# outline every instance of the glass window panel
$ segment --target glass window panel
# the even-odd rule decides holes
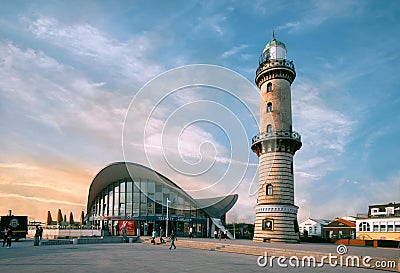
[[[156,192],[155,195],[155,201],[160,202],[162,202],[162,192]]]
[[[147,205],[148,211],[146,212],[150,215],[153,215],[154,213],[154,204],[153,202],[149,202]]]
[[[145,193],[147,193],[147,181],[142,181],[141,184],[141,191]]]
[[[163,202],[167,202],[167,197],[168,199],[169,200],[170,200],[171,202],[169,194],[165,194],[164,192],[163,197]]]
[[[132,206],[132,213],[135,214],[139,214],[139,203],[133,203]]]
[[[176,193],[171,191],[170,194],[170,200],[174,203],[175,203],[177,198],[177,194]]]
[[[119,193],[115,193],[114,196],[114,205],[117,205],[119,202]]]
[[[185,210],[190,210],[190,202],[187,200],[185,200]]]
[[[140,207],[140,215],[146,215],[147,213],[147,204],[141,204]]]
[[[105,194],[103,197],[104,203],[107,204],[108,202],[108,194]]]
[[[155,205],[155,214],[160,215],[162,215],[162,204],[156,202]]]
[[[194,218],[198,215],[196,215],[197,210],[196,207],[191,207],[191,217],[195,217]]]
[[[118,215],[119,209],[119,194],[120,193],[116,192],[114,194],[114,208],[113,206],[114,210],[113,209],[114,214],[112,215]]]
[[[131,203],[127,203],[126,206],[126,214],[132,214],[132,204]]]
[[[121,182],[120,185],[120,192],[125,192],[125,182]]]
[[[148,182],[148,188],[147,190],[149,190],[146,192],[151,193],[155,193],[155,182]]]
[[[103,214],[103,210],[104,204],[103,197],[100,201],[99,215],[102,215]]]
[[[113,203],[113,193],[111,190],[108,195],[109,199],[108,197],[108,203],[112,205]]]
[[[118,202],[122,203],[125,203],[125,194],[126,193],[122,192],[120,194],[120,201]]]
[[[140,202],[140,193],[135,193],[137,192],[133,193],[133,202]]]
[[[140,182],[139,181],[135,181],[134,184],[134,192],[139,192],[140,190],[139,191],[140,187]]]
[[[161,193],[162,191],[162,185],[157,183],[155,185],[155,192],[157,193]]]
[[[140,199],[141,203],[146,203],[147,201],[147,197],[145,193],[144,195],[143,191],[140,195],[141,196]]]
[[[120,211],[119,215],[125,215],[125,204],[124,203],[120,203]]]
[[[130,192],[127,192],[126,195],[126,201],[127,203],[131,203],[132,201],[132,195],[134,195]]]
[[[132,192],[133,188],[132,181],[128,181],[127,183],[127,187],[126,191],[128,192]]]
[[[169,194],[170,192],[170,191],[169,187],[163,185],[162,190],[164,194]]]

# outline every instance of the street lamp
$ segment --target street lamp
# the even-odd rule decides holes
[[[167,208],[166,215],[166,237],[168,237],[168,226],[169,210],[168,203],[171,202],[167,197],[166,202],[166,210]]]

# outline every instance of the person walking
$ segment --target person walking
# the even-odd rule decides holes
[[[118,236],[119,236],[119,223],[117,222],[115,226],[115,235]]]
[[[123,233],[123,239],[124,243],[127,243],[128,242],[127,233],[127,229],[125,225],[122,229]]]
[[[217,239],[218,234],[217,230],[214,230],[214,239]]]
[[[222,234],[221,228],[220,230],[219,228],[218,235],[219,240],[221,240]]]
[[[225,227],[224,234],[224,240],[226,241],[228,234],[227,235],[227,230]]]
[[[193,229],[191,226],[189,229],[189,238],[193,238]]]
[[[39,246],[40,238],[40,229],[38,225],[36,227],[36,231],[34,237],[34,246]]]
[[[7,237],[8,229],[5,227],[3,231],[2,230],[3,234],[3,243],[2,247],[4,247],[5,246],[7,241]]]
[[[160,240],[160,244],[164,243],[164,238],[163,240],[164,232],[164,231],[162,227],[160,227],[160,233],[159,231]]]
[[[176,235],[173,229],[172,228],[170,238],[171,244],[169,248],[169,250],[171,250],[173,246],[174,248],[175,249],[176,249],[175,242],[177,240]]]
[[[157,233],[155,229],[153,229],[152,234],[152,240],[151,241],[154,246],[155,244],[155,238],[157,237]]]
[[[43,232],[43,229],[40,225],[39,230],[39,239],[41,242],[42,238]]]
[[[7,248],[11,248],[11,247],[12,231],[10,225],[7,229]]]

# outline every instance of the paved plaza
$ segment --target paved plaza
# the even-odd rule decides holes
[[[0,248],[0,272],[117,272],[207,272],[211,273],[226,272],[330,272],[354,272],[364,273],[384,272],[379,270],[338,267],[334,268],[326,265],[322,268],[295,268],[291,267],[283,268],[276,266],[272,267],[258,267],[256,256],[179,247],[179,245],[185,243],[185,239],[180,239],[176,250],[170,250],[164,246],[139,243],[125,244],[93,244],[34,246],[31,240],[14,243],[11,249]],[[389,250],[390,256],[398,254],[397,250]],[[236,244],[246,242],[235,241]],[[203,241],[208,239],[197,239]],[[248,240],[248,244],[253,243]],[[317,244],[314,248],[319,248]]]

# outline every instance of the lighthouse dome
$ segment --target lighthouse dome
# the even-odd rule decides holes
[[[267,60],[269,59],[282,60],[286,59],[286,47],[284,43],[276,39],[274,35],[271,41],[267,43],[262,53],[262,59]]]

